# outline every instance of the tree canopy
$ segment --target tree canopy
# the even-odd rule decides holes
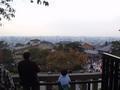
[[[62,50],[61,51],[57,51],[49,53],[49,55],[47,57],[47,65],[49,69],[53,70],[57,70],[58,71],[62,69],[74,70],[78,70],[77,69],[79,70],[82,69],[82,65],[83,65],[83,67],[86,62],[88,57],[87,54],[86,54],[83,52],[76,52],[76,50],[72,50],[68,52],[66,52]]]
[[[11,20],[11,18],[15,17],[15,9],[11,7],[10,2],[14,1],[12,0],[0,0],[0,23],[2,26],[2,21],[1,23],[2,19],[4,19]]]
[[[12,52],[9,48],[9,47],[8,43],[4,42],[5,41],[0,41],[0,63],[7,64],[9,64],[13,62]]]
[[[112,44],[112,54],[119,56],[120,56],[120,41],[113,41]]]

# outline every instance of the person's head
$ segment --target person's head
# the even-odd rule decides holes
[[[66,76],[67,74],[67,70],[65,69],[61,71],[62,76]]]
[[[30,56],[30,53],[29,52],[25,52],[23,53],[23,57],[25,60],[29,60]]]

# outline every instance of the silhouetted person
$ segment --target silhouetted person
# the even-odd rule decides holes
[[[23,90],[40,90],[38,77],[37,74],[40,70],[39,68],[34,62],[30,61],[30,53],[29,52],[25,52],[23,55],[24,60],[20,62],[19,61],[18,67],[18,71],[20,78],[20,82],[23,87]]]
[[[49,6],[49,3],[47,1],[43,1],[43,5],[48,6]]]

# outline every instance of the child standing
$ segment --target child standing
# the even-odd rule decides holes
[[[59,89],[62,90],[70,90],[70,84],[71,80],[68,74],[67,75],[67,70],[63,70],[62,69],[61,74],[58,79]]]

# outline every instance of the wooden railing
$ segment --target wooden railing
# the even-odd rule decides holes
[[[102,90],[120,90],[120,57],[118,57],[114,55],[106,53],[104,53],[103,56],[103,62],[102,60],[103,64],[103,67],[102,72],[103,70],[102,75]]]
[[[120,90],[120,57],[115,56],[111,54],[105,53],[103,53],[102,66],[102,74],[100,73],[74,73],[70,74],[70,77],[72,81],[71,84],[71,90]],[[56,84],[56,87],[57,87],[57,82],[56,82],[58,78],[59,74],[44,74],[40,73],[39,76],[40,83],[40,87],[45,86],[45,88],[40,90],[58,90],[58,88],[54,88],[53,88]],[[19,83],[19,76],[17,75],[13,75],[13,78],[16,85],[16,90],[22,90],[21,87],[21,85]],[[102,82],[102,86],[101,84]]]
[[[71,90],[100,90],[101,88],[101,81],[102,83],[101,78],[101,73],[71,73],[73,74],[69,74],[72,81],[71,84]],[[40,72],[39,76],[40,82],[40,86],[42,89],[40,90],[58,90],[58,86],[56,81],[57,81],[59,74],[41,74]],[[16,85],[16,90],[21,90],[20,87],[21,89],[21,85],[19,83],[19,77],[18,75],[14,75],[13,78]]]

